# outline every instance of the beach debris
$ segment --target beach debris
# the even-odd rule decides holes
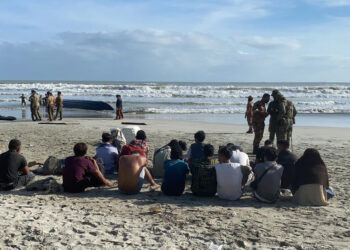
[[[160,214],[162,212],[162,208],[161,205],[156,205],[158,206],[154,206],[150,208],[150,213],[155,214]]]
[[[209,249],[212,250],[221,250],[223,246],[224,245],[217,245],[212,242],[210,242]]]

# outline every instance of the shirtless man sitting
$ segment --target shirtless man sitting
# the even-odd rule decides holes
[[[121,157],[119,161],[118,184],[119,189],[122,193],[129,194],[135,194],[139,193],[142,187],[145,178],[150,183],[153,190],[159,187],[154,181],[150,173],[146,167],[147,163],[148,163],[146,158],[142,156],[137,152],[134,152],[130,155],[125,155]]]

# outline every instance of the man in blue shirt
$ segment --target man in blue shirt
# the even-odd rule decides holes
[[[179,196],[183,193],[185,188],[186,176],[189,172],[189,168],[187,163],[182,160],[183,156],[181,147],[178,142],[171,145],[171,153],[170,160],[165,161],[164,166],[164,176],[162,186],[161,188],[163,193],[167,195]]]
[[[102,159],[104,166],[104,170],[105,174],[113,174],[116,169],[116,166],[119,153],[118,154],[118,149],[112,145],[112,141],[113,139],[110,133],[103,133],[102,136],[102,142],[103,142],[96,150],[96,157]]]

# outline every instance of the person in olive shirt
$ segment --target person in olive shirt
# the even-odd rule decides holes
[[[63,99],[62,94],[59,90],[57,93],[56,102],[56,110],[55,121],[58,117],[59,114],[60,118],[59,120],[62,120],[63,114],[62,116],[63,110]]]
[[[48,92],[47,95],[46,105],[48,114],[49,120],[50,121],[54,120],[54,107],[55,99],[51,92]]]
[[[10,190],[22,186],[26,186],[35,176],[31,171],[30,173],[29,167],[26,160],[21,154],[21,143],[18,139],[14,139],[9,142],[8,151],[0,155],[0,190]],[[36,165],[36,162],[32,162],[28,164],[31,165]]]

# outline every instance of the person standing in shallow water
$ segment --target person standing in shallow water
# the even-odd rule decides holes
[[[116,120],[123,119],[123,109],[122,111],[123,107],[122,100],[120,95],[116,95],[117,100],[116,103]]]
[[[20,97],[21,99],[21,105],[22,107],[26,107],[26,98],[23,93]]]
[[[248,101],[246,109],[245,117],[247,120],[247,124],[248,122],[249,130],[245,133],[253,133],[253,126],[252,124],[253,120],[252,122],[253,116],[253,108],[254,104],[253,102],[253,98],[254,97],[250,96],[248,97]]]

